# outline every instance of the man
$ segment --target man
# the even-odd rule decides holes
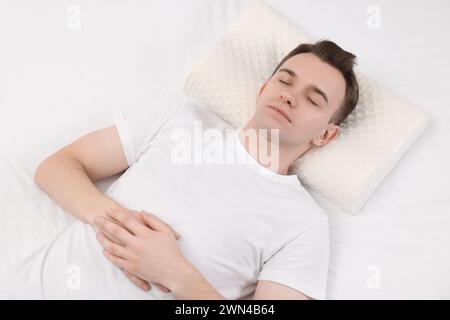
[[[208,129],[231,129],[229,125],[211,113],[193,104],[172,109],[154,108],[144,113],[116,114],[115,126],[92,132],[57,152],[42,163],[36,173],[36,183],[64,209],[95,228],[106,258],[124,271],[128,278],[143,290],[150,290],[150,283],[180,299],[240,299],[254,292],[254,299],[324,299],[328,266],[329,243],[327,217],[289,170],[294,162],[312,148],[322,147],[338,137],[340,124],[356,106],[358,99],[358,86],[353,70],[355,56],[343,50],[331,41],[320,41],[314,44],[301,44],[285,57],[259,91],[254,114],[247,124],[231,135],[231,149],[249,162],[245,166],[199,165],[192,160],[178,162],[176,150],[197,119]],[[93,182],[126,170],[106,195],[95,188]],[[129,210],[134,205],[146,210]],[[269,148],[269,162],[265,156]]]

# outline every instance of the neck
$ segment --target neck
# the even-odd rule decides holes
[[[309,145],[302,148],[291,148],[293,147],[284,145],[277,139],[272,141],[270,130],[259,130],[251,125],[251,123],[247,123],[244,127],[240,128],[240,132],[244,133],[239,135],[240,140],[247,151],[258,163],[277,174],[283,175],[287,175],[290,167],[297,158],[309,149]]]

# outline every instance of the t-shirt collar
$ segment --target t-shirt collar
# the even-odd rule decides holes
[[[285,175],[279,174],[265,167],[261,164],[247,151],[242,142],[240,138],[239,134],[243,134],[243,128],[238,128],[231,134],[236,143],[236,148],[238,152],[244,157],[246,165],[247,164],[261,175],[266,178],[281,183],[293,183],[300,184],[297,175],[293,174],[289,175]]]

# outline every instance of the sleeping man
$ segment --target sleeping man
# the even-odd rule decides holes
[[[326,39],[313,44],[301,44],[284,58],[258,92],[254,114],[244,126],[236,129],[211,112],[191,101],[169,106],[157,106],[140,111],[114,113],[114,126],[92,132],[66,146],[42,162],[36,172],[35,181],[58,205],[77,218],[55,237],[31,256],[6,270],[0,277],[0,296],[7,298],[72,299],[244,299],[325,299],[329,256],[329,234],[327,217],[291,170],[294,162],[312,148],[323,147],[338,137],[341,124],[357,105],[359,91],[354,72],[355,56]],[[123,172],[104,194],[97,189],[93,182]]]

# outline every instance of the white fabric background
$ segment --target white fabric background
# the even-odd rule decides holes
[[[35,167],[52,152],[89,131],[111,124],[110,111],[144,108],[150,104],[162,104],[181,95],[183,80],[198,56],[223,32],[247,1],[228,0],[220,1],[197,0],[185,1],[123,1],[0,0],[0,13],[0,267],[33,250],[62,228],[71,218],[38,190],[32,180]],[[325,208],[330,218],[331,246],[328,299],[450,298],[450,168],[449,124],[450,118],[450,42],[446,34],[450,27],[450,4],[446,1],[376,1],[381,14],[381,30],[367,28],[368,10],[373,1],[273,1],[268,2],[316,38],[326,37],[358,55],[360,67],[366,74],[409,100],[429,114],[431,119],[429,127],[415,145],[411,147],[357,216],[346,215],[331,207]],[[80,11],[80,28],[71,29],[67,26],[78,7]],[[98,184],[103,190],[113,179]]]

